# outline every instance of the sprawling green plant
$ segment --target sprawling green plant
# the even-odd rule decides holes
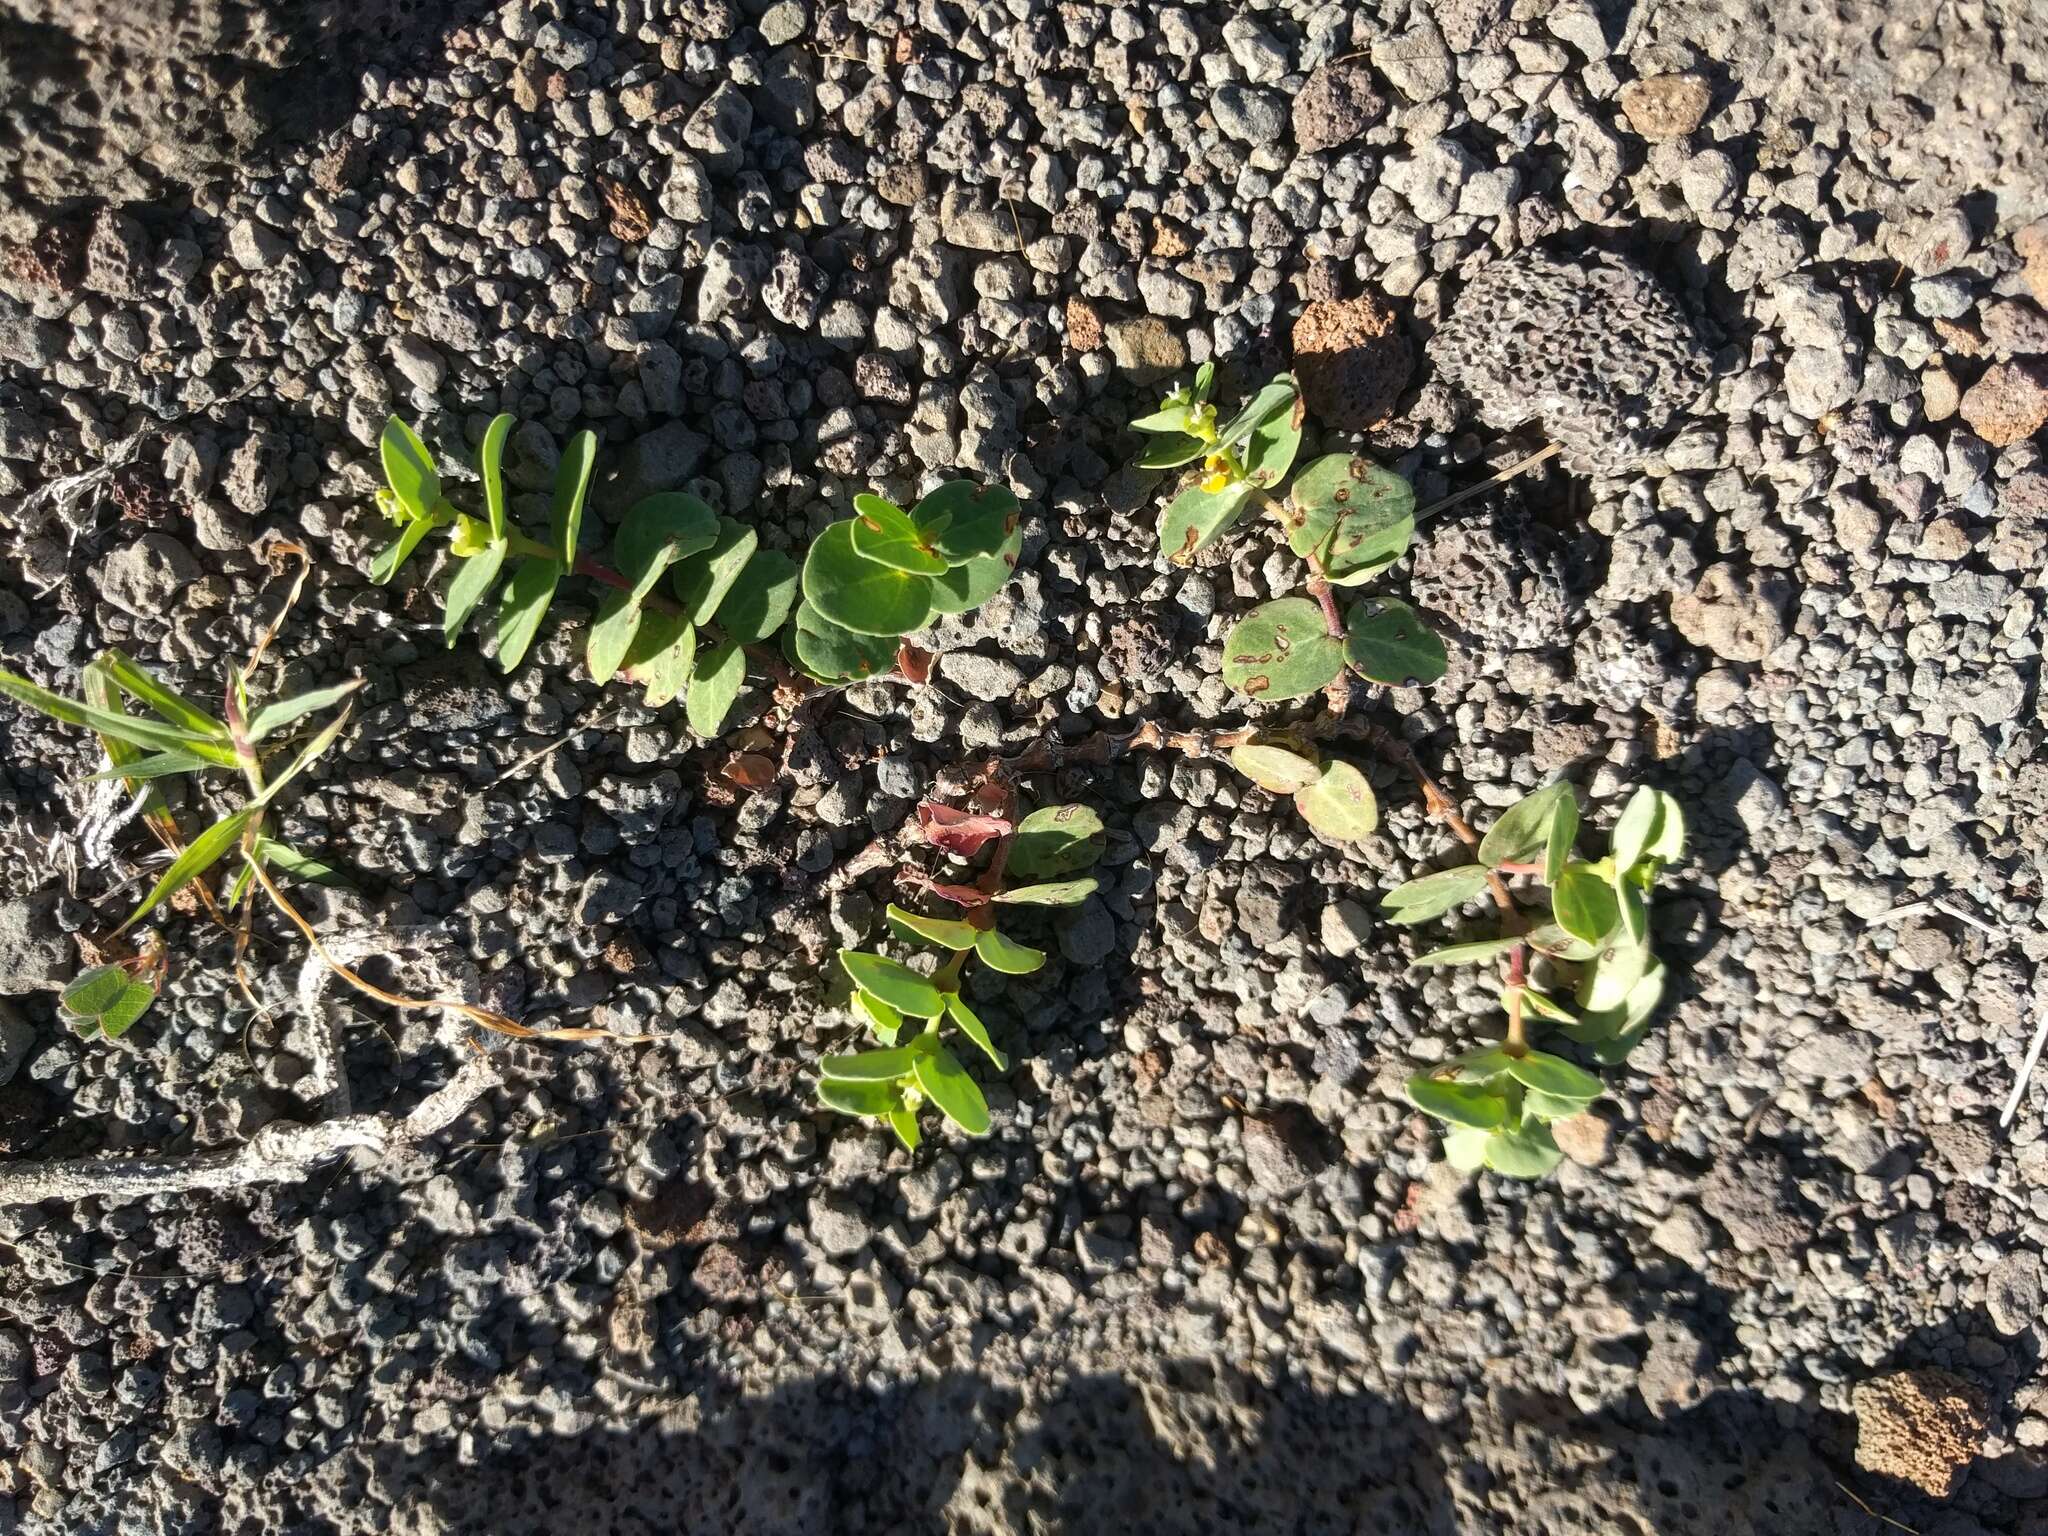
[[[899,877],[960,912],[958,917],[924,915],[891,903],[886,912],[888,927],[903,942],[940,949],[947,956],[930,975],[878,953],[843,951],[838,959],[853,983],[852,1008],[879,1042],[878,1048],[823,1058],[817,1096],[824,1105],[844,1113],[886,1119],[907,1149],[919,1145],[918,1110],[928,1102],[968,1135],[986,1134],[991,1121],[982,1091],[941,1036],[946,1024],[957,1028],[1002,1072],[1009,1063],[961,992],[970,957],[1003,975],[1029,974],[1044,965],[1045,954],[1002,933],[995,924],[1002,908],[1076,905],[1098,889],[1095,877],[1083,873],[1100,857],[1106,837],[1096,813],[1079,805],[1044,806],[1013,822],[1001,797],[993,809],[962,811],[930,800],[919,805],[919,822],[927,842],[951,859],[986,859],[982,872],[941,881],[908,868]]]
[[[109,650],[83,668],[80,700],[50,692],[11,672],[0,671],[0,693],[53,719],[97,732],[110,764],[89,781],[120,780],[141,798],[150,826],[173,857],[140,903],[99,948],[117,948],[126,932],[225,858],[238,863],[226,904],[242,910],[241,942],[247,943],[250,891],[259,883],[280,903],[270,870],[309,880],[332,880],[332,868],[270,835],[266,817],[280,794],[328,751],[348,721],[347,707],[309,737],[299,728],[309,717],[342,704],[360,685],[360,678],[265,703],[252,698],[248,680],[253,667],[230,669],[219,719],[119,651]],[[163,975],[160,951],[153,946],[140,955],[91,967],[65,989],[60,1003],[65,1017],[81,1035],[116,1039],[144,1015]],[[219,772],[240,778],[245,794],[239,807],[186,840],[159,792],[160,780]],[[146,708],[155,719],[126,714],[123,698]],[[202,899],[212,906],[213,896],[201,885]],[[281,768],[273,759],[287,751]]]
[[[685,492],[661,492],[634,503],[619,524],[610,566],[577,553],[597,449],[594,433],[577,433],[559,460],[547,537],[533,537],[510,522],[501,460],[514,418],[502,414],[490,422],[476,464],[486,504],[481,518],[453,505],[423,441],[396,416],[387,421],[379,446],[386,482],[377,499],[401,531],[370,567],[374,581],[389,582],[433,529],[450,528],[450,552],[460,563],[446,590],[443,628],[450,647],[496,589],[493,632],[496,661],[509,673],[525,658],[564,575],[574,572],[607,586],[586,640],[586,664],[600,684],[620,675],[641,685],[649,707],[683,698],[690,727],[706,739],[719,735],[746,677],[749,652],[773,666],[773,653],[756,650],[779,635],[782,655],[816,682],[837,683],[880,675],[897,665],[900,641],[944,614],[968,612],[999,591],[1016,565],[1022,542],[1018,502],[1006,488],[956,480],[940,486],[906,512],[877,495],[857,496],[852,517],[833,523],[814,541],[801,568],[779,551],[759,547],[756,531]]]
[[[1325,758],[1315,743],[1298,733],[1264,731],[1230,749],[1229,760],[1242,774],[1271,793],[1290,796],[1298,813],[1323,835],[1339,842],[1366,839],[1378,825],[1377,797],[1363,772],[1353,762],[1340,758]]]
[[[1339,452],[1316,458],[1281,491],[1300,447],[1305,410],[1291,374],[1278,375],[1220,426],[1210,397],[1215,381],[1214,364],[1203,364],[1192,382],[1130,425],[1159,439],[1135,461],[1139,467],[1169,470],[1202,460],[1198,476],[1166,505],[1159,523],[1160,546],[1170,561],[1186,564],[1221,537],[1255,504],[1273,518],[1292,551],[1306,563],[1302,595],[1265,603],[1237,622],[1224,639],[1223,676],[1238,691],[1263,701],[1301,698],[1323,690],[1349,674],[1380,685],[1415,686],[1443,677],[1447,661],[1443,645],[1408,604],[1386,596],[1365,597],[1341,609],[1334,589],[1359,587],[1386,572],[1410,546],[1415,528],[1415,497],[1405,478],[1361,456]]]
[[[1412,925],[1439,918],[1489,893],[1505,919],[1506,932],[1433,950],[1412,962],[1416,968],[1507,961],[1502,997],[1509,1025],[1501,1043],[1464,1054],[1407,1080],[1406,1093],[1417,1108],[1449,1125],[1445,1156],[1458,1167],[1532,1178],[1551,1171],[1561,1155],[1549,1126],[1584,1111],[1602,1092],[1601,1080],[1563,1058],[1529,1047],[1526,1020],[1533,1017],[1584,1047],[1603,1065],[1619,1064],[1642,1038],[1662,997],[1666,972],[1649,943],[1649,894],[1660,872],[1684,853],[1684,816],[1673,796],[1645,786],[1632,796],[1611,830],[1608,855],[1592,862],[1573,858],[1580,817],[1572,787],[1561,780],[1538,790],[1504,813],[1477,846],[1477,860],[1403,883],[1381,902],[1393,922]],[[1547,887],[1547,899],[1514,895],[1510,880],[1530,880]]]

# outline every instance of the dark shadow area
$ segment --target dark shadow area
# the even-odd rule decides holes
[[[489,9],[483,0],[0,0],[0,214],[50,215],[99,200],[124,203],[173,199],[220,174],[343,123],[356,109],[366,68],[401,70],[434,50],[460,23]]]

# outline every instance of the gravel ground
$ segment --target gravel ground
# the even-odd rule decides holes
[[[134,160],[135,122],[85,125],[99,189],[155,202],[48,210],[52,125],[10,116],[0,332],[0,663],[56,684],[112,644],[208,691],[272,612],[271,540],[315,550],[317,577],[277,644],[291,685],[367,677],[363,722],[283,818],[293,842],[346,856],[365,878],[329,917],[391,936],[391,970],[545,1024],[654,1030],[657,1044],[497,1047],[505,1084],[428,1145],[245,1191],[0,1209],[0,1530],[269,1532],[1066,1530],[1729,1533],[2048,1533],[2047,1070],[1997,1124],[2042,1007],[2048,368],[2048,37],[2025,0],[1141,6],[708,0],[511,0],[423,27],[299,132]],[[866,1126],[812,1112],[809,1063],[853,1033],[825,963],[876,932],[887,876],[830,877],[974,752],[1152,718],[1192,728],[1244,721],[1215,666],[1231,618],[1290,579],[1257,535],[1168,568],[1125,420],[1205,359],[1239,390],[1281,365],[1307,302],[1367,296],[1391,308],[1415,364],[1389,417],[1355,442],[1438,495],[1549,439],[1562,459],[1429,523],[1403,581],[1455,639],[1450,676],[1373,702],[1481,817],[1562,771],[1601,825],[1639,782],[1689,807],[1694,849],[1658,919],[1679,995],[1550,1181],[1460,1176],[1396,1095],[1405,1072],[1483,1037],[1493,1002],[1477,976],[1405,972],[1414,941],[1372,917],[1378,893],[1442,860],[1448,840],[1390,768],[1380,834],[1340,849],[1214,765],[1157,757],[1042,776],[1040,794],[1094,804],[1112,827],[1103,894],[1041,929],[1054,963],[982,1008],[1015,1069],[983,1072],[996,1129],[907,1155]],[[601,435],[611,515],[637,486],[687,484],[794,550],[869,484],[904,494],[934,471],[1007,480],[1027,501],[1026,557],[1003,596],[942,632],[938,687],[856,689],[797,736],[778,784],[735,795],[681,718],[579,680],[581,592],[513,678],[440,645],[431,569],[372,588],[374,440],[390,410],[457,451],[500,409],[519,415],[509,473],[531,491],[572,429]],[[226,1149],[274,1122],[415,1105],[471,1053],[428,1023],[350,1007],[340,1080],[295,1017],[296,941],[258,943],[244,1000],[225,944],[188,925],[166,999],[119,1047],[81,1047],[53,1016],[78,931],[132,900],[135,831],[98,859],[85,832],[87,743],[6,708],[0,725],[0,1154],[22,1158]],[[1680,413],[1652,435],[1616,401],[1633,390]]]

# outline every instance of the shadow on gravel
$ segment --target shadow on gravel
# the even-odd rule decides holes
[[[1441,1436],[1409,1409],[1368,1394],[1327,1396],[1288,1386],[1275,1393],[1218,1382],[1208,1366],[1189,1361],[1141,1383],[1113,1374],[1077,1375],[1027,1412],[1019,1388],[962,1372],[874,1391],[839,1377],[819,1378],[764,1397],[694,1402],[673,1419],[625,1431],[599,1429],[567,1438],[517,1430],[468,1466],[448,1456],[378,1455],[364,1487],[335,1491],[353,1511],[361,1498],[432,1514],[418,1529],[573,1536],[652,1536],[680,1532],[743,1536],[823,1536],[827,1533],[1102,1532],[1125,1536],[1215,1536],[1238,1532],[1382,1532],[1408,1536],[1450,1536],[1459,1529],[1444,1481]],[[355,1529],[344,1515],[299,1528],[337,1532]]]

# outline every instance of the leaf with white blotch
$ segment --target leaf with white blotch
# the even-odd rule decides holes
[[[1014,905],[1066,906],[1078,905],[1096,892],[1100,883],[1094,876],[1076,879],[1027,885],[998,892],[992,898],[996,903]]]

